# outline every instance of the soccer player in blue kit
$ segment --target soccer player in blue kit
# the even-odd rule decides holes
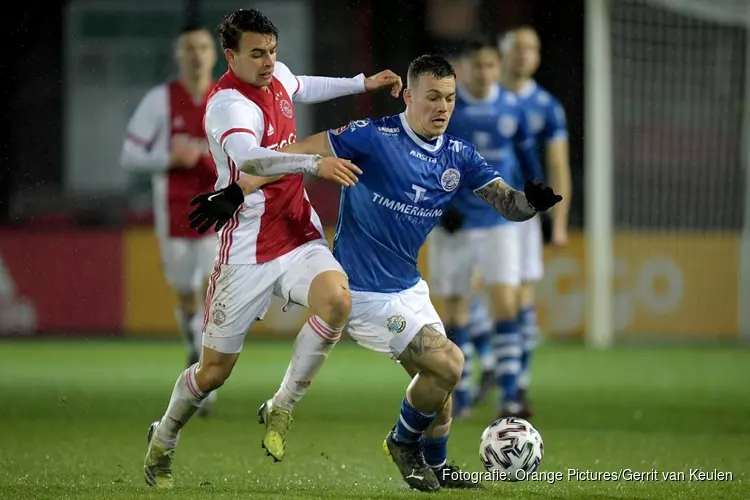
[[[500,416],[524,416],[518,394],[518,376],[521,370],[522,339],[518,321],[520,289],[524,256],[519,235],[520,224],[508,220],[474,195],[466,186],[461,186],[442,222],[430,237],[428,245],[430,264],[430,285],[434,294],[444,300],[448,336],[466,353],[470,345],[469,326],[472,276],[477,272],[490,297],[495,363],[494,371],[484,370],[478,394],[479,398],[497,381],[501,394],[499,412]],[[500,55],[498,49],[491,43],[475,42],[468,47],[462,57],[466,78],[457,88],[456,108],[447,132],[473,143],[484,158],[498,170],[511,186],[522,189],[525,181],[543,177],[535,146],[525,115],[517,97],[497,83],[500,75]],[[454,416],[465,416],[472,403],[468,384],[464,382],[454,394]],[[463,379],[468,380],[471,364],[467,362]]]
[[[523,192],[511,188],[468,142],[444,134],[455,105],[456,85],[454,69],[442,57],[426,55],[411,61],[405,93],[406,112],[377,120],[357,120],[338,129],[320,133],[282,149],[296,158],[249,162],[241,168],[250,175],[270,176],[301,171],[304,155],[335,156],[348,159],[362,170],[354,186],[342,189],[338,221],[334,241],[334,254],[348,275],[353,307],[345,330],[361,345],[397,360],[411,377],[393,428],[387,435],[383,446],[410,487],[423,491],[434,491],[444,487],[468,488],[476,485],[468,481],[455,481],[455,466],[447,464],[447,443],[451,422],[451,394],[460,380],[464,359],[461,350],[445,336],[443,325],[431,302],[428,288],[417,267],[418,251],[460,187],[464,185],[509,220],[524,221],[558,203],[562,199],[549,188],[537,183],[527,183]],[[203,206],[216,221],[226,219],[223,207]]]
[[[563,197],[563,201],[550,210],[551,222],[549,241],[553,246],[564,246],[567,242],[568,217],[571,200],[571,180],[567,126],[565,112],[559,101],[532,78],[540,65],[540,40],[535,30],[529,27],[520,27],[508,32],[499,42],[502,59],[501,85],[515,93],[526,116],[539,153],[543,157],[550,186]],[[530,381],[530,364],[533,351],[537,343],[538,330],[536,316],[534,286],[543,277],[542,234],[540,216],[518,224],[520,242],[524,257],[521,268],[522,280],[520,289],[518,321],[522,339],[519,377],[517,382],[519,399],[523,415],[531,416],[532,410],[528,396]]]

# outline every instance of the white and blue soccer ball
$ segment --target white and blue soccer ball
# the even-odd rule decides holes
[[[486,470],[501,479],[509,481],[520,481],[524,480],[537,470],[543,460],[543,441],[539,432],[525,419],[508,417],[496,420],[484,430],[480,439],[479,456]]]

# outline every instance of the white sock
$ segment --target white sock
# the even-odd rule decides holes
[[[177,380],[167,409],[156,430],[156,439],[166,444],[176,444],[180,431],[201,405],[207,394],[198,388],[195,378],[195,372],[198,364],[194,364],[184,371]]]
[[[175,311],[175,317],[177,321],[179,332],[185,347],[192,356],[196,353],[195,348],[195,344],[193,322],[196,317],[196,314],[189,315],[185,314],[181,309],[177,308]]]
[[[341,336],[342,328],[334,328],[327,324],[319,316],[311,316],[296,337],[292,353],[292,359],[279,389],[273,398],[272,406],[279,407],[291,411],[296,403],[302,398],[314,378]]]
[[[192,317],[190,321],[190,328],[192,336],[193,344],[196,353],[197,353],[199,357],[202,350],[203,324],[205,310],[201,305]]]
[[[494,372],[496,363],[494,354],[490,348],[488,351],[482,355],[480,360],[483,372]]]

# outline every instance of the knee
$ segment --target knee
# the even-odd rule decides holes
[[[351,311],[351,294],[348,288],[340,286],[334,286],[329,292],[324,309],[320,315],[327,322],[333,326],[341,326],[347,319]]]
[[[501,285],[500,286],[492,287],[491,294],[493,306],[493,313],[496,320],[511,319],[517,316],[519,308],[519,291],[517,287]]]
[[[459,384],[463,370],[465,361],[464,355],[461,349],[455,344],[451,342],[450,347],[444,354],[439,367],[435,372],[435,376],[439,379],[441,385],[448,390],[452,390]]]
[[[330,303],[331,311],[337,316],[345,319],[350,315],[352,304],[351,294],[349,288],[339,288],[332,296]]]
[[[453,325],[461,327],[468,325],[469,321],[470,305],[469,301],[464,297],[453,297],[445,300],[445,310],[446,314],[445,323],[448,325]]]
[[[188,293],[184,292],[179,292],[177,295],[177,299],[178,307],[183,314],[187,315],[191,315],[195,313],[196,309],[196,296],[191,292]]]
[[[520,288],[519,299],[519,308],[523,307],[527,307],[532,306],[535,300],[534,291],[534,283],[523,283]]]

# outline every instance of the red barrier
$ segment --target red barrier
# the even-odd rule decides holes
[[[121,231],[77,230],[54,232],[31,232],[22,230],[2,229],[0,233],[0,335],[19,335],[36,333],[120,335],[122,330],[124,298],[123,289],[123,251]]]

